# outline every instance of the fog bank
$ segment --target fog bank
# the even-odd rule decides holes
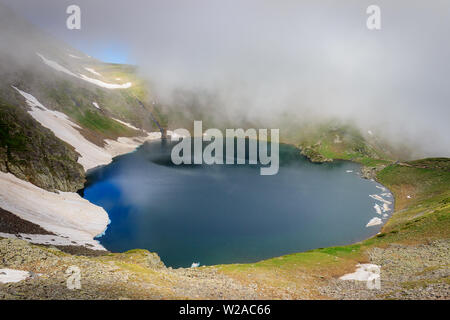
[[[70,31],[65,28],[65,9],[72,1],[52,1],[0,0],[47,31],[90,54],[110,46],[126,51],[130,61],[139,65],[141,74],[151,82],[153,92],[164,106],[181,108],[192,102],[216,121],[225,121],[238,127],[244,123],[255,122],[264,124],[281,123],[275,119],[288,115],[292,119],[320,119],[333,116],[355,120],[364,131],[370,130],[389,137],[392,141],[406,143],[417,147],[417,156],[450,156],[449,100],[450,42],[446,41],[450,28],[450,2],[444,0],[420,1],[376,1],[381,8],[382,30],[372,32],[366,28],[366,8],[373,3],[369,1],[284,1],[246,0],[242,1],[196,0],[191,1],[161,0],[155,1],[131,0],[121,3],[102,0],[80,0],[76,2],[82,8],[82,30]]]

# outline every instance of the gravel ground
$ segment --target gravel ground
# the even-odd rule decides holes
[[[53,233],[49,232],[38,225],[22,219],[11,213],[1,208],[0,209],[0,232],[14,234],[24,233],[25,234],[34,234],[53,235]]]
[[[238,282],[213,270],[205,270],[201,268],[189,269],[176,269],[166,268],[156,254],[144,253],[107,255],[100,257],[93,257],[77,256],[66,254],[56,248],[45,247],[32,245],[25,241],[8,239],[0,240],[0,269],[7,268],[26,271],[30,271],[30,278],[18,283],[0,284],[0,299],[172,299],[258,299],[258,295],[253,286],[245,286]],[[69,290],[67,286],[67,280],[69,276],[65,273],[70,266],[77,266],[81,272],[81,290]]]
[[[156,254],[140,250],[134,253],[108,254],[96,257],[78,256],[65,253],[56,248],[32,245],[23,240],[0,239],[0,269],[8,268],[30,272],[30,278],[18,283],[0,284],[0,299],[224,299],[259,299],[272,297],[254,283],[244,284],[221,273],[212,268],[176,269],[166,268]],[[450,299],[450,240],[440,240],[428,244],[415,246],[391,245],[386,248],[374,248],[369,251],[370,263],[381,265],[381,290],[368,290],[364,282],[340,280],[334,277],[327,285],[308,289],[318,289],[320,296],[336,299]],[[81,290],[71,290],[67,289],[67,269],[71,266],[77,266],[81,271]],[[298,294],[289,296],[301,299],[303,295],[294,290]],[[321,282],[317,282],[314,287],[318,286]],[[312,298],[306,295],[302,298]]]

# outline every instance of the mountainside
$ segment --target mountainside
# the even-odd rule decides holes
[[[48,190],[74,191],[81,188],[84,181],[84,175],[77,163],[77,155],[72,148],[58,139],[47,129],[49,125],[39,126],[35,121],[39,116],[30,117],[30,105],[19,91],[30,95],[48,110],[61,112],[74,124],[80,127],[76,128],[86,140],[102,148],[107,145],[107,140],[115,140],[120,137],[132,137],[142,135],[141,129],[148,131],[159,131],[150,114],[156,118],[159,123],[164,124],[156,105],[147,91],[147,85],[137,77],[135,67],[103,63],[53,39],[18,17],[6,8],[2,7],[0,11],[0,38],[3,43],[8,43],[8,47],[2,46],[0,50],[0,69],[2,73],[0,80],[1,130],[0,171],[9,172]]]

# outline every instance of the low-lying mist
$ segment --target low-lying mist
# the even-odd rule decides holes
[[[41,0],[31,4],[26,0],[3,1],[46,30],[76,46],[93,52],[106,43],[113,43],[128,49],[130,61],[138,65],[141,75],[151,82],[151,91],[166,108],[190,112],[194,110],[218,125],[238,127],[253,124],[269,127],[279,126],[282,132],[285,119],[300,124],[332,118],[354,121],[364,134],[369,130],[395,144],[407,145],[415,149],[414,157],[431,156],[450,156],[450,93],[448,89],[450,69],[450,42],[446,41],[450,30],[450,3],[444,0],[420,1],[376,1],[381,10],[381,30],[368,30],[366,9],[373,2],[352,0],[346,1],[290,1],[246,0],[242,1],[196,0],[191,1],[163,0],[154,1],[132,0],[123,3],[100,0],[94,1],[82,0],[76,1],[83,11],[82,30],[75,32],[64,29],[65,11],[70,1]]]

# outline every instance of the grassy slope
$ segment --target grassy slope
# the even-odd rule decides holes
[[[111,119],[116,118],[133,124],[139,127],[144,127],[148,128],[148,122],[141,122],[143,110],[141,111],[135,99],[133,90],[143,90],[143,86],[139,84],[135,84],[132,88],[121,90],[108,90],[93,86],[85,86],[74,81],[61,80],[37,92],[42,92],[42,101],[48,106],[52,108],[63,112],[83,128],[82,133],[87,139],[101,146],[104,139],[115,139],[119,137],[129,137],[139,135],[140,133]],[[94,107],[92,102],[96,102],[101,106],[101,110]],[[124,79],[132,78],[132,74],[126,77],[125,73],[120,73]],[[115,67],[121,69],[122,66]]]
[[[373,166],[390,163],[393,157],[391,153],[384,151],[390,149],[383,142],[372,136],[368,135],[364,136],[356,126],[350,123],[342,123],[336,120],[330,120],[322,123],[316,123],[312,125],[306,126],[300,131],[300,135],[296,137],[287,136],[287,139],[292,141],[302,149],[302,153],[314,162],[321,162],[336,159],[354,161],[367,166]]]
[[[262,287],[271,288],[273,294],[281,298],[283,291],[293,287],[298,288],[310,288],[324,279],[341,275],[347,272],[353,272],[356,262],[367,262],[367,250],[375,246],[383,247],[391,243],[418,244],[433,240],[448,238],[450,227],[450,159],[427,159],[389,166],[378,173],[377,179],[393,192],[396,200],[394,215],[383,228],[380,234],[368,240],[352,245],[319,249],[271,259],[252,264],[239,264],[218,266],[220,270],[226,274],[248,283],[255,281]],[[313,297],[317,297],[318,293],[310,292]]]

